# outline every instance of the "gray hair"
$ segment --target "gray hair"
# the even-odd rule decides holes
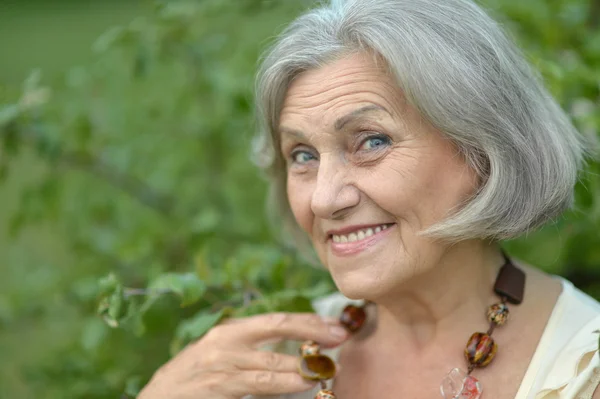
[[[315,69],[352,52],[369,51],[384,60],[407,100],[430,122],[451,140],[480,178],[481,184],[475,195],[446,218],[421,233],[453,242],[471,238],[505,239],[515,237],[542,225],[560,214],[573,203],[573,188],[584,159],[586,139],[577,132],[564,112],[543,86],[522,55],[497,24],[478,6],[470,0],[333,0],[300,16],[287,27],[263,58],[257,77],[256,100],[259,134],[255,143],[255,155],[270,176],[279,219],[294,230],[298,230],[286,199],[286,170],[279,148],[278,128],[279,116],[287,90],[292,80],[304,71]]]

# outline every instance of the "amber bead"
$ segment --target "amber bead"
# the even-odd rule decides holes
[[[465,356],[470,364],[477,367],[485,367],[492,361],[497,351],[497,345],[494,341],[491,336],[485,333],[478,332],[473,334],[469,340],[465,349]]]
[[[322,390],[321,390],[316,394],[315,399],[336,399],[336,397],[334,393],[330,390],[326,390],[324,389]]]
[[[327,380],[333,378],[336,372],[335,362],[330,358],[324,355],[308,355],[301,358],[300,357],[298,371],[302,377],[311,380]]]
[[[352,305],[347,305],[343,310],[340,319],[340,323],[345,326],[347,330],[351,332],[355,332],[359,330],[363,325],[366,319],[366,313],[363,307]]]
[[[299,352],[301,356],[316,355],[320,353],[320,345],[313,341],[306,341],[299,347]]]
[[[507,305],[503,303],[497,303],[489,306],[487,313],[487,317],[489,321],[497,325],[503,325],[508,320],[509,314],[509,310]]]

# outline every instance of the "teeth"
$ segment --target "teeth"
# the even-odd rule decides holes
[[[349,235],[333,235],[332,240],[336,243],[343,243],[359,241],[378,233],[388,228],[388,225],[383,225],[373,228],[369,228],[348,234]]]

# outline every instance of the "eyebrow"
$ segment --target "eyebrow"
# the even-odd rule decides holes
[[[373,105],[368,105],[353,111],[348,114],[337,119],[334,124],[334,128],[338,131],[342,129],[345,125],[361,116],[363,114],[375,111],[383,111],[390,114],[384,107],[378,105],[372,104]],[[280,132],[293,136],[299,139],[306,139],[306,137],[301,131],[294,129],[290,129],[281,125]]]
[[[294,129],[290,129],[286,127],[282,126],[281,125],[280,129],[280,133],[284,133],[288,135],[292,136],[299,140],[306,140],[306,136],[301,131]]]
[[[335,129],[339,131],[348,123],[356,119],[363,114],[375,111],[383,111],[389,114],[389,112],[383,107],[378,105],[372,104],[373,105],[368,105],[353,111],[350,113],[336,120],[334,124]]]

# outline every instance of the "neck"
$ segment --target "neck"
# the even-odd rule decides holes
[[[499,270],[505,261],[497,245],[477,240],[466,241],[448,248],[439,259],[438,263],[402,286],[396,287],[394,291],[372,299],[377,305],[377,324],[376,329],[377,341],[389,347],[402,348],[403,352],[411,351],[418,355],[430,349],[445,347],[456,337],[466,341],[471,332],[488,329],[485,314],[486,307],[499,300],[492,290]]]

